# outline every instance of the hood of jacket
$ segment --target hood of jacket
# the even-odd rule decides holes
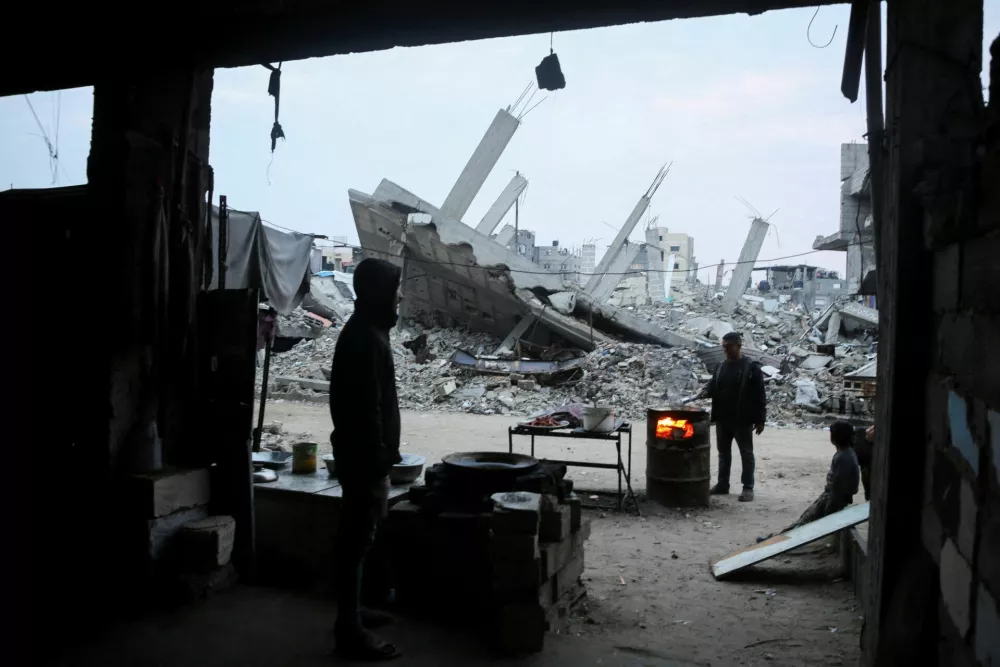
[[[385,260],[372,258],[362,260],[354,272],[353,285],[356,297],[355,304],[355,313],[367,319],[380,328],[391,329],[397,322],[395,296],[400,285],[401,273],[399,267]]]

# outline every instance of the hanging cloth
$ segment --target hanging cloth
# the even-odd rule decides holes
[[[285,135],[279,121],[280,93],[281,69],[282,63],[279,63],[278,68],[266,63],[262,65],[270,70],[268,89],[268,94],[274,97],[274,122],[270,133],[271,143],[271,151],[274,152],[278,138],[285,139]]]

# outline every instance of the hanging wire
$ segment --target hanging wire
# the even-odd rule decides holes
[[[839,26],[836,24],[829,40],[826,44],[819,45],[812,40],[811,35],[811,28],[816,17],[822,7],[818,6],[817,7],[807,27],[807,39],[811,46],[818,49],[828,48],[833,41]]]

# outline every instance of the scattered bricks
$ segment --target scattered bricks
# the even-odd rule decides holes
[[[492,518],[492,529],[495,535],[537,535],[539,532],[541,495],[523,492],[511,492],[492,495],[492,499],[496,506]]]
[[[580,530],[582,523],[582,500],[576,493],[570,493],[565,503],[570,507],[571,518],[570,523],[571,532],[575,533]]]
[[[494,590],[499,592],[532,589],[537,589],[542,583],[542,571],[540,558],[524,561],[498,561],[493,564],[493,576]]]
[[[509,604],[500,608],[495,616],[492,637],[495,649],[503,654],[514,656],[542,651],[547,624],[545,612],[538,604]]]
[[[214,516],[184,524],[178,535],[178,547],[184,572],[193,573],[211,572],[228,564],[232,553],[236,527],[235,520],[229,516]]]
[[[491,541],[492,551],[492,557],[494,561],[534,560],[540,558],[539,541],[537,535],[498,535],[494,534]]]
[[[560,542],[541,544],[541,553],[543,572],[543,576],[547,579],[552,577],[566,566],[578,553],[582,553],[584,543],[590,537],[591,523],[589,519],[581,525],[581,529],[570,537]]]
[[[181,510],[208,504],[210,497],[210,474],[207,469],[189,470],[159,471],[154,473],[133,476],[130,483],[131,502],[133,507],[141,507],[144,518],[155,518],[167,516]]]
[[[559,571],[554,578],[554,589],[553,593],[556,600],[562,599],[566,593],[578,583],[584,570],[584,555],[581,550],[566,567]]]
[[[940,590],[944,605],[960,637],[964,640],[970,627],[971,605],[971,593],[972,573],[968,564],[962,556],[951,539],[946,539],[941,553],[940,564]]]
[[[560,542],[566,539],[571,533],[571,508],[567,505],[557,505],[554,509],[542,511],[541,515],[540,540],[543,542]]]

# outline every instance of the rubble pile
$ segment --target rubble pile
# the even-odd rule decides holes
[[[581,403],[613,406],[625,419],[642,420],[648,407],[675,405],[699,392],[723,358],[719,342],[726,333],[737,330],[744,338],[744,353],[762,364],[769,400],[769,421],[778,425],[824,424],[832,413],[870,417],[873,392],[850,391],[844,376],[871,366],[875,356],[877,311],[847,302],[837,302],[825,310],[808,313],[802,306],[776,298],[747,293],[731,315],[720,311],[721,294],[711,294],[702,287],[683,284],[674,289],[670,303],[629,307],[636,315],[665,329],[695,336],[701,347],[685,348],[623,342],[600,344],[591,353],[562,348],[532,350],[532,357],[554,362],[547,369],[513,373],[493,355],[501,345],[497,337],[441,328],[424,328],[414,323],[400,323],[391,334],[400,404],[403,409],[529,416],[563,405]],[[327,400],[329,372],[339,328],[323,328],[316,338],[302,340],[288,351],[272,355],[270,397],[294,400]],[[455,356],[460,350],[474,358],[466,364],[456,363]],[[577,361],[564,370],[555,362]],[[873,372],[856,387],[875,378]]]

